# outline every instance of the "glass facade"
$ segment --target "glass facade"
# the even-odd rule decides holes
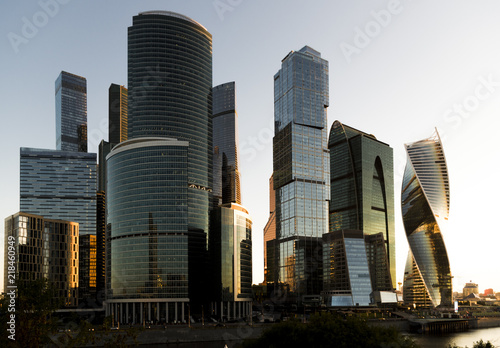
[[[56,113],[56,149],[63,151],[87,152],[87,95],[86,78],[63,71],[55,81]]]
[[[105,262],[106,258],[106,217],[105,213],[106,199],[105,192],[101,191],[97,191],[97,201],[96,224],[96,291],[98,303],[102,303],[105,297],[105,272],[106,266]]]
[[[128,125],[129,139],[141,137],[168,137],[189,142],[188,171],[189,185],[188,222],[190,231],[208,231],[212,184],[212,36],[202,25],[183,15],[165,11],[142,12],[133,18],[133,24],[128,30],[128,78],[129,114]]]
[[[187,298],[188,267],[187,222],[187,153],[188,143],[166,138],[141,138],[124,142],[116,146],[107,157],[108,166],[107,181],[107,232],[110,243],[109,277],[108,298],[116,298],[166,297]]]
[[[323,260],[324,266],[323,270],[324,290],[327,306],[369,306],[371,302],[370,295],[372,292],[372,287],[365,243],[363,232],[359,230],[340,230],[323,235]]]
[[[269,180],[269,190],[270,196],[269,200],[270,206],[270,214],[267,222],[264,228],[264,237],[263,235],[264,243],[264,282],[270,282],[273,280],[271,275],[274,274],[274,270],[276,269],[276,265],[274,263],[275,259],[273,246],[276,240],[276,221],[275,204],[275,200],[274,179],[272,174]]]
[[[148,316],[156,320],[180,320],[180,316],[189,300],[188,289],[188,244],[189,240],[188,227],[188,142],[165,138],[139,138],[125,141],[114,147],[107,157],[107,185],[106,200],[107,230],[106,251],[107,293],[108,309],[115,315],[119,315],[116,306],[128,306],[129,315],[123,314],[122,322],[140,322],[143,314],[136,305],[147,306]],[[167,314],[169,305],[181,306],[170,313],[170,318]]]
[[[443,237],[439,225],[448,219],[449,209],[449,184],[448,173],[442,144],[436,129],[435,134],[426,139],[405,145],[408,158],[403,177],[401,202],[403,221],[411,252],[408,257],[407,266],[405,273],[404,294],[420,294],[420,297],[407,297],[403,301],[419,304],[425,301],[424,295],[417,289],[411,290],[419,284],[423,284],[430,302],[428,305],[434,307],[452,307],[452,280],[449,262]]]
[[[382,252],[378,251],[378,259],[373,252],[369,260],[373,279],[378,279],[373,284],[374,290],[391,290],[396,288],[394,204],[393,149],[388,145],[378,140],[374,136],[335,121],[331,127],[328,144],[330,155],[330,177],[331,198],[329,206],[329,232],[345,229],[362,230],[364,234],[371,236],[382,234],[386,257],[388,264],[382,268],[380,262],[384,257]],[[389,268],[390,274],[386,274]]]
[[[15,267],[15,285],[22,281],[32,281],[45,278],[56,288],[55,298],[62,301],[62,305],[66,307],[74,307],[78,305],[79,279],[78,269],[79,251],[78,223],[60,220],[46,219],[41,216],[21,212],[5,218],[4,253],[4,292],[8,291],[11,278],[8,277],[9,267]],[[9,246],[14,248],[15,261],[9,260]],[[10,237],[14,237],[13,241]]]
[[[235,82],[224,83],[213,88],[213,150],[213,194],[216,204],[236,203],[241,204],[240,180],[240,174],[238,170],[238,134],[237,130],[238,124],[238,116],[236,112]]]
[[[213,292],[212,296],[213,300],[211,308],[212,314],[223,320],[228,320],[242,318],[248,316],[252,300],[252,243],[251,239],[252,227],[252,222],[245,208],[239,204],[229,203],[215,208],[213,222],[209,240],[213,277],[210,281],[213,285]]]
[[[110,143],[119,143],[128,139],[128,90],[123,86],[111,84],[109,88],[109,122],[108,129],[109,135],[108,139]]]
[[[96,297],[97,281],[97,252],[96,235],[81,235],[79,242],[79,249],[80,253],[79,258],[80,280],[79,287],[81,299],[93,299]]]
[[[20,211],[38,215],[51,219],[79,222],[79,231],[81,235],[96,233],[96,192],[97,186],[96,163],[96,154],[91,153],[73,152],[28,148],[20,148]]]
[[[277,242],[275,261],[278,267],[273,277],[275,282],[288,284],[291,292],[299,299],[303,296],[319,294],[321,290],[321,244],[321,236],[327,232],[327,217],[329,194],[329,161],[327,145],[327,112],[329,94],[328,89],[328,62],[321,58],[320,53],[307,46],[298,51],[292,51],[283,59],[281,68],[274,77],[274,95],[275,135],[273,141],[273,164],[274,186],[276,194],[276,232]]]

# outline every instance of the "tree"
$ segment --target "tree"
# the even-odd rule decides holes
[[[473,343],[473,348],[495,348],[490,341],[487,341],[486,343],[481,339],[482,340]],[[462,348],[455,344],[451,345],[450,343],[448,346],[448,348]],[[467,348],[467,347],[468,346],[464,347]]]
[[[54,297],[55,289],[46,278],[30,281],[19,281],[17,289],[9,291],[17,292],[15,298],[6,297],[2,300],[1,323],[1,328],[3,332],[8,332],[7,329],[11,327],[6,323],[12,320],[11,314],[14,314],[14,320],[15,340],[11,340],[3,334],[0,342],[0,346],[19,347],[39,347],[50,342],[50,333],[56,329],[57,321],[52,315],[56,309],[60,308],[60,303]],[[9,304],[13,304],[15,307],[15,312],[9,312]]]
[[[310,321],[306,324],[301,323],[297,320],[293,320],[284,322],[274,325],[263,333],[261,337],[255,340],[246,340],[243,345],[244,348],[262,347],[270,347],[274,348],[285,347],[313,347],[317,348],[328,347],[350,348],[355,347],[362,347],[364,348],[390,346],[408,348],[414,348],[418,347],[415,342],[411,339],[402,335],[394,328],[386,328],[371,326],[364,321],[356,318],[350,318],[344,319],[337,315],[326,313],[322,313],[312,316]]]

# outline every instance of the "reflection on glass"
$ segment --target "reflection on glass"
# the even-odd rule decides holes
[[[402,188],[402,215],[410,250],[405,271],[404,288],[403,294],[405,303],[419,306],[450,307],[452,299],[452,286],[449,262],[443,238],[439,224],[448,219],[449,207],[449,184],[447,167],[441,142],[437,131],[429,138],[406,145],[408,159],[404,174]]]

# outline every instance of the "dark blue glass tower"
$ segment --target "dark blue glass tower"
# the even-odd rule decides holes
[[[142,12],[133,18],[133,24],[128,31],[128,49],[129,139],[140,137],[168,137],[189,142],[188,157],[189,198],[188,196],[189,231],[208,231],[209,218],[208,214],[212,183],[212,36],[203,26],[190,18],[176,13],[164,11]]]
[[[87,152],[87,95],[86,78],[63,71],[62,71],[55,83],[56,111],[56,149],[64,151]]]
[[[107,157],[107,182],[106,203],[107,225],[106,245],[107,255],[107,312],[122,322],[140,322],[147,320],[186,321],[189,307],[191,313],[198,308],[204,292],[204,280],[208,244],[209,216],[212,198],[212,36],[202,25],[183,15],[165,11],[142,12],[133,18],[133,24],[128,30],[128,140],[114,147]]]
[[[235,83],[229,82],[217,86],[213,88],[213,145],[214,149],[213,162],[213,195],[218,204],[235,203],[241,204],[240,179],[240,174],[238,170],[238,134],[237,130],[238,124],[238,116],[236,112]]]

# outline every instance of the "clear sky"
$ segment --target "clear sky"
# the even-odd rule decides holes
[[[51,0],[29,1],[3,0],[0,6],[0,50],[2,59],[0,79],[0,147],[2,156],[0,217],[4,218],[19,211],[19,147],[55,148],[55,110],[54,81],[62,70],[86,77],[88,86],[88,115],[89,151],[95,152],[101,139],[107,140],[108,87],[112,83],[127,85],[127,29],[132,23],[132,17],[142,11],[157,10],[173,11],[189,16],[203,25],[213,34],[213,84],[236,81],[243,201],[253,218],[253,282],[263,281],[263,230],[269,214],[268,179],[272,172],[273,98],[273,75],[279,70],[282,59],[291,51],[308,45],[319,51],[329,61],[330,105],[328,112],[329,128],[335,119],[373,135],[394,148],[396,225],[397,281],[402,281],[408,246],[401,219],[400,200],[401,178],[406,160],[404,144],[429,137],[436,126],[441,134],[449,171],[451,190],[451,207],[448,225],[443,228],[456,291],[461,291],[465,283],[471,280],[479,284],[480,292],[489,287],[500,292],[500,269],[498,255],[500,236],[496,215],[499,211],[500,186],[497,181],[500,171],[498,144],[498,129],[500,125],[500,3],[495,0],[444,0],[440,1],[382,0],[345,1],[335,0],[182,0],[158,1],[106,0]]]

